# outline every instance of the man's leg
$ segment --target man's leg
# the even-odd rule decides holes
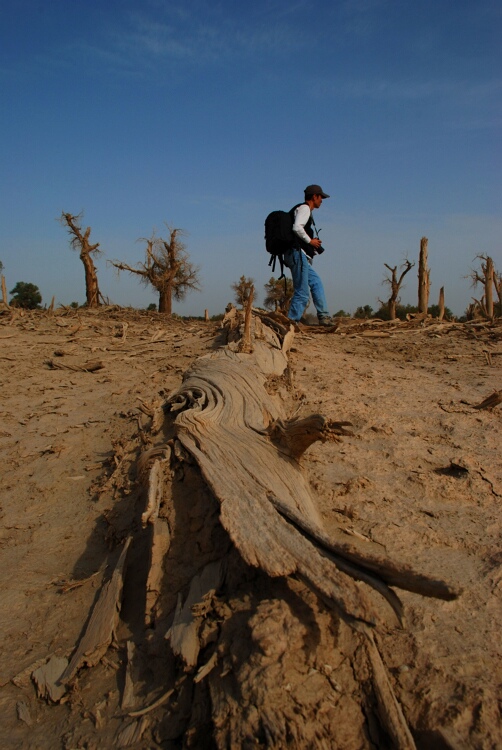
[[[288,313],[288,318],[296,322],[300,320],[309,301],[309,264],[304,254],[301,251],[295,250],[285,256],[285,262],[287,259],[287,265],[291,270],[294,292],[290,305]]]
[[[308,281],[314,304],[316,308],[319,321],[330,317],[322,281],[320,277],[313,268],[313,267],[309,265],[308,272],[309,270]]]

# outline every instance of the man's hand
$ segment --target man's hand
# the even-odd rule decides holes
[[[311,238],[310,244],[316,249],[318,249],[321,245],[322,244],[320,239],[318,238],[313,238],[312,240]]]

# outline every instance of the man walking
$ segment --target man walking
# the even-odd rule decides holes
[[[295,236],[295,241],[292,247],[284,253],[284,264],[291,270],[294,292],[289,308],[288,317],[295,322],[300,320],[308,304],[311,292],[320,325],[331,325],[331,321],[327,306],[324,289],[321,279],[312,266],[314,256],[323,252],[320,239],[314,237],[312,211],[319,208],[324,198],[329,198],[328,194],[324,193],[319,185],[314,184],[308,186],[305,190],[305,201],[290,210],[293,217],[293,232]]]

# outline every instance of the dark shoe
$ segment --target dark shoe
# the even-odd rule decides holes
[[[327,326],[331,327],[333,324],[333,322],[331,318],[329,317],[325,317],[327,318],[323,318],[319,319],[319,325],[323,326]]]

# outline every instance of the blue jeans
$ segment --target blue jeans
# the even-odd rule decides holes
[[[323,285],[320,277],[309,262],[306,256],[301,250],[292,249],[284,252],[284,264],[291,270],[294,292],[289,309],[288,316],[291,320],[296,321],[300,320],[309,302],[311,292],[314,304],[316,308],[319,320],[329,317],[329,314]]]

